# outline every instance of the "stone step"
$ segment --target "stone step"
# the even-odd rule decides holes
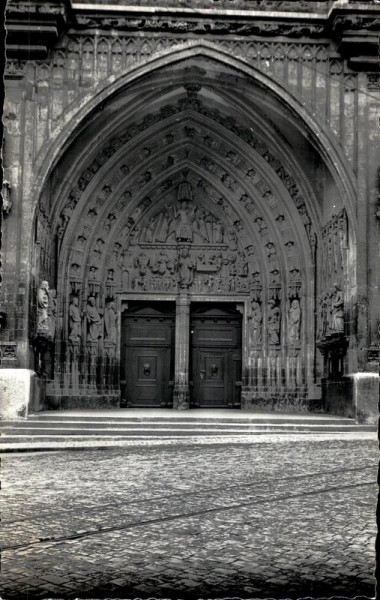
[[[301,423],[306,424],[322,423],[337,424],[351,424],[356,422],[352,419],[325,415],[293,415],[285,414],[277,415],[264,413],[236,418],[227,416],[219,417],[200,416],[196,417],[188,415],[184,416],[119,416],[114,416],[108,412],[101,414],[90,414],[84,413],[80,415],[77,413],[73,415],[57,413],[44,413],[32,414],[28,416],[28,420],[23,422],[44,423],[46,422],[55,423],[67,422],[72,423],[76,422],[81,423],[96,423],[105,422],[109,423],[144,424],[153,423],[162,424],[166,423],[175,424],[187,423],[238,424],[258,424],[262,423],[279,424],[284,422],[297,424]]]
[[[187,411],[179,413],[175,411],[121,410],[114,412],[105,410],[89,411],[66,411],[62,413],[50,411],[30,415],[27,420],[2,422],[0,427],[1,435],[0,452],[108,447],[142,444],[170,444],[254,443],[259,439],[265,439],[271,436],[294,439],[306,436],[317,439],[329,436],[340,436],[341,439],[351,435],[375,435],[376,425],[359,425],[352,419],[328,415],[256,413],[247,414],[240,411]]]
[[[313,428],[320,427],[328,429],[335,427],[347,427],[358,426],[353,420],[349,421],[343,421],[335,420],[323,422],[324,421],[272,421],[266,422],[252,421],[248,422],[204,421],[181,422],[173,421],[111,421],[88,421],[84,420],[78,421],[50,421],[46,419],[42,421],[30,420],[19,422],[2,422],[0,430],[4,431],[18,429],[43,429],[47,428],[56,429],[69,429],[73,430],[82,429],[90,430],[95,429],[116,429],[120,428],[124,429],[147,430],[161,429],[178,430],[204,429],[221,430],[235,429],[251,431],[252,429],[273,427],[286,428],[301,428],[308,427]]]
[[[173,439],[203,437],[225,438],[232,437],[243,437],[247,438],[259,435],[276,434],[280,435],[307,434],[334,434],[357,433],[363,432],[363,429],[332,430],[328,432],[324,430],[313,431],[307,430],[300,430],[268,429],[270,428],[249,432],[244,432],[233,430],[218,433],[212,430],[208,431],[200,431],[194,430],[190,432],[168,431],[155,431],[153,435],[146,431],[142,432],[119,431],[111,433],[105,433],[99,430],[95,433],[79,431],[78,432],[66,431],[53,432],[49,431],[44,432],[23,434],[19,433],[11,434],[2,434],[1,439],[1,443],[9,443],[17,441],[28,441],[68,439],[121,439],[125,438],[136,439],[153,439],[164,438]]]
[[[73,435],[90,436],[94,435],[111,436],[157,436],[174,435],[178,436],[211,435],[253,435],[262,432],[280,432],[284,433],[299,432],[307,432],[311,433],[326,432],[376,431],[376,427],[368,425],[330,425],[317,424],[309,425],[284,423],[273,425],[269,424],[227,427],[214,427],[208,425],[204,427],[190,426],[140,427],[118,427],[114,426],[98,427],[79,427],[73,425],[69,427],[62,425],[39,427],[35,427],[31,425],[20,427],[15,425],[1,428],[2,432],[1,439],[5,440],[15,436],[63,435],[68,436]]]

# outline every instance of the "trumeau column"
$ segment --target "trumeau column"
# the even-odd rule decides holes
[[[188,409],[190,404],[189,391],[189,350],[190,308],[190,301],[187,293],[181,293],[176,302],[176,317],[175,340],[175,381],[173,399],[173,408],[178,409]]]

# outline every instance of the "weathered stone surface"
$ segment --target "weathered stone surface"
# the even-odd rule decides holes
[[[26,419],[28,414],[29,403],[32,395],[38,391],[35,388],[36,384],[35,379],[36,375],[33,371],[26,369],[10,369],[4,368],[0,370],[0,418],[3,420],[9,420]]]
[[[356,418],[359,423],[378,423],[379,403],[379,375],[376,373],[357,373],[352,376],[353,382],[353,388],[356,416]]]

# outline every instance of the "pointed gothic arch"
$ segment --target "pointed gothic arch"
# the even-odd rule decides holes
[[[135,82],[127,85],[125,76],[108,88],[109,97],[103,100],[102,111],[96,111],[103,93],[78,112],[82,119],[76,135],[57,162],[50,177],[49,215],[52,239],[57,254],[49,272],[58,294],[58,322],[55,347],[55,371],[49,389],[49,397],[75,397],[80,402],[94,402],[103,397],[116,404],[120,399],[120,329],[115,326],[128,299],[187,298],[189,303],[203,299],[243,303],[242,403],[248,407],[273,399],[278,406],[309,406],[315,396],[321,373],[316,347],[316,302],[319,292],[317,274],[321,258],[323,201],[303,168],[300,156],[287,138],[286,131],[299,129],[294,120],[296,101],[288,97],[280,101],[277,86],[260,73],[254,73],[255,89],[245,76],[253,71],[240,63],[240,77],[228,71],[222,79],[214,66],[222,64],[235,71],[239,60],[217,60],[208,44],[193,51],[174,52],[165,66],[157,59],[149,78],[144,67]],[[326,171],[331,191],[339,197],[341,206],[350,205],[350,179],[337,183],[336,174],[347,169],[344,161],[335,163],[334,177],[326,166],[327,149],[320,155],[316,147],[321,143],[307,133],[307,146]],[[194,205],[190,239],[177,237],[174,224],[182,210],[177,191],[186,178],[187,172]],[[164,207],[170,222],[168,239],[157,234],[158,221]],[[248,85],[246,97],[235,99],[230,85]],[[296,107],[305,127],[318,129],[302,107]],[[213,59],[210,73],[197,64],[198,57]],[[289,129],[278,129],[272,117],[280,112]],[[181,271],[187,261],[191,277],[185,286]],[[111,322],[115,340],[108,339],[106,322]],[[342,251],[340,278],[344,275],[347,260]],[[70,125],[66,132],[67,145],[74,129]],[[265,105],[268,89],[272,99]]]

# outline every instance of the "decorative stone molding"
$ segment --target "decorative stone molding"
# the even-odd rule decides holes
[[[18,366],[18,361],[16,352],[17,350],[17,342],[12,342],[0,341],[0,364],[1,368],[13,368]]]
[[[373,91],[380,91],[380,74],[374,73],[372,73],[367,75],[367,89]]]

